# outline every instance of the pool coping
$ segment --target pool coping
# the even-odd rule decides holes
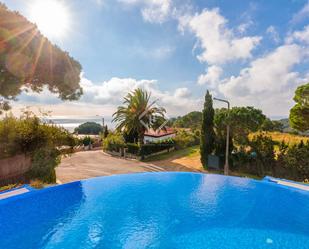
[[[31,192],[29,191],[34,191],[36,190],[27,184],[11,189],[0,192],[0,200],[2,200],[16,196],[26,193]]]
[[[267,176],[262,179],[263,181],[267,181],[289,187],[299,189],[306,191],[309,191],[309,185],[307,184],[302,183],[289,180],[285,179],[272,177],[271,176]]]

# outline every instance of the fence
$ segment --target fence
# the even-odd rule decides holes
[[[28,157],[24,155],[18,155],[13,157],[4,159],[0,159],[0,186],[8,185],[9,184],[19,182],[23,182],[26,180],[25,173],[30,169],[31,165],[31,159]]]

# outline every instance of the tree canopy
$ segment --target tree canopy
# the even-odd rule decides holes
[[[187,128],[196,129],[200,129],[202,120],[202,112],[197,111],[193,111],[181,117],[176,118],[175,120],[172,120],[172,126],[180,128]]]
[[[294,100],[297,104],[290,110],[290,114],[289,118],[291,126],[295,129],[301,131],[305,131],[309,130],[309,83],[306,84],[301,86],[296,89],[295,93]]]
[[[225,131],[226,123],[228,120],[230,125],[231,131],[231,135],[236,142],[241,145],[247,143],[248,135],[251,131],[252,132],[258,131],[264,122],[266,117],[261,110],[250,107],[232,107],[228,116],[228,110],[225,108],[217,109],[215,115],[214,121],[217,135],[223,137],[225,136]]]
[[[24,90],[29,89],[38,92],[42,91],[45,86],[52,92],[58,95],[61,100],[74,100],[79,98],[82,93],[82,89],[79,84],[80,80],[81,66],[79,62],[70,57],[68,53],[63,51],[58,46],[54,45],[45,37],[41,34],[35,25],[31,23],[24,17],[17,12],[9,11],[5,5],[0,3],[0,109],[4,110],[8,109],[8,101],[13,100]]]
[[[87,122],[80,125],[74,129],[74,132],[80,134],[94,135],[98,135],[99,133],[103,131],[103,126],[95,122]]]

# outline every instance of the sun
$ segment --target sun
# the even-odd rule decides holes
[[[39,30],[45,35],[50,38],[63,38],[67,33],[69,29],[70,23],[69,12],[66,6],[62,1],[58,0],[35,0],[37,1],[31,2],[29,14],[29,19],[33,22],[37,24]]]

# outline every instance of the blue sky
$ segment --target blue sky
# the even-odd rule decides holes
[[[215,96],[228,98],[233,105],[251,105],[261,109],[271,117],[287,116],[290,108],[293,104],[293,96],[296,86],[309,81],[309,0],[265,0],[253,1],[231,0],[68,0],[53,0],[65,7],[70,23],[65,35],[60,37],[46,36],[78,60],[83,66],[82,83],[85,94],[79,102],[65,103],[58,100],[46,90],[40,95],[33,93],[23,93],[15,105],[15,110],[25,105],[31,105],[54,111],[53,115],[94,115],[104,113],[109,116],[121,102],[126,92],[136,87],[143,87],[151,91],[154,98],[159,98],[160,104],[166,107],[170,116],[180,115],[193,110],[201,109],[205,92],[208,88]],[[4,2],[11,10],[17,10],[27,17],[31,19],[30,12],[37,0],[5,0]]]

